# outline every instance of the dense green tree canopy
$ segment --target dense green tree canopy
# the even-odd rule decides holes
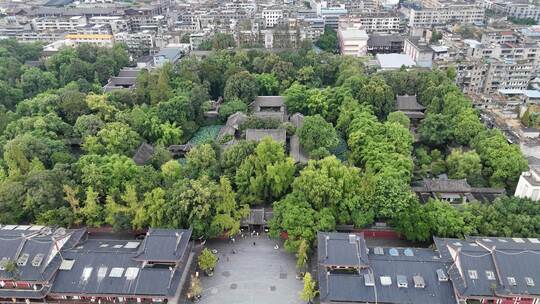
[[[534,236],[539,234],[537,212],[530,201],[512,198],[499,199],[492,206],[474,203],[456,208],[437,200],[421,205],[410,190],[411,181],[444,173],[453,178],[466,178],[472,185],[505,187],[510,194],[527,163],[517,146],[508,144],[502,133],[484,128],[470,101],[454,84],[455,70],[407,70],[375,72],[364,67],[362,59],[311,50],[309,43],[303,43],[303,49],[273,52],[234,50],[229,36],[217,35],[211,39],[210,48],[218,49],[204,58],[185,57],[176,64],[140,73],[134,90],[101,91],[103,84],[130,62],[127,53],[119,44],[109,49],[90,46],[63,49],[47,59],[40,59],[41,46],[6,40],[0,42],[0,223],[37,223],[68,226],[81,224],[93,227],[107,225],[119,230],[153,227],[193,228],[195,237],[235,236],[251,205],[274,206],[271,235],[288,234],[286,248],[297,253],[302,244],[313,245],[318,230],[329,231],[342,224],[366,227],[376,220],[386,220],[411,240],[428,240],[432,235],[455,236],[474,234]],[[248,105],[256,96],[284,94],[289,114],[299,112],[306,116],[303,127],[296,130],[290,122],[250,117],[238,127],[235,145],[219,146],[215,138],[222,122],[235,111],[249,112]],[[267,138],[258,143],[241,140],[246,128],[286,129],[289,137],[296,133],[313,159],[307,165],[297,164],[287,155],[290,147]],[[414,94],[426,109],[426,117],[418,129],[420,142],[414,145],[409,121],[403,113],[394,112],[395,95]],[[132,156],[143,141],[155,147],[145,164],[136,165]],[[335,33],[328,30],[318,43],[333,50],[336,46]],[[192,150],[185,155],[169,153],[169,145],[188,144]],[[207,111],[218,104],[221,123]],[[25,66],[26,60],[42,60],[34,67]]]
[[[303,124],[297,131],[302,145],[307,152],[311,152],[317,149],[323,148],[329,151],[333,149],[338,145],[339,141],[336,130],[334,128],[331,123],[326,122],[319,114],[305,117]]]

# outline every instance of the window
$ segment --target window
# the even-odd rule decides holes
[[[478,279],[478,275],[476,270],[468,270],[468,274],[470,279]]]
[[[124,273],[124,268],[120,267],[115,267],[113,268],[112,268],[109,274],[109,277],[122,277],[123,271]]]
[[[392,284],[392,280],[390,276],[381,276],[380,279],[381,285],[384,286],[391,286]]]
[[[511,286],[516,286],[517,284],[516,279],[513,277],[507,277],[508,284]]]
[[[495,275],[493,271],[487,271],[485,272],[486,274],[486,278],[489,280],[495,280]]]
[[[533,278],[529,277],[525,277],[526,285],[531,287],[534,286],[535,286],[535,284]]]

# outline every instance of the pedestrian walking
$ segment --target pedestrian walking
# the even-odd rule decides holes
[[[256,242],[253,242],[253,246],[257,245],[256,244]]]

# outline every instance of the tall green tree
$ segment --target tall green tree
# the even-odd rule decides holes
[[[329,152],[338,145],[339,141],[337,133],[331,123],[326,122],[323,117],[317,114],[317,115],[305,117],[303,124],[297,131],[300,139],[300,142],[305,150],[310,153],[317,149],[325,149]]]
[[[224,90],[224,99],[227,101],[231,101],[237,98],[247,104],[251,104],[259,92],[259,88],[257,80],[253,75],[246,71],[242,71],[231,76],[226,82]]]
[[[240,201],[252,205],[268,202],[281,197],[288,189],[293,179],[295,170],[293,159],[286,156],[283,145],[275,142],[270,137],[266,137],[260,142],[255,150],[254,154],[250,155],[240,166],[236,172],[235,181]]]

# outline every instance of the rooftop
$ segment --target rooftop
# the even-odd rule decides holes
[[[366,40],[366,42],[369,38],[365,30],[362,30],[354,28],[349,28],[345,29],[341,29],[339,30],[339,34],[342,39],[349,40]]]
[[[528,297],[540,295],[540,272],[537,267],[540,263],[540,240],[535,238],[468,237],[464,240],[454,239],[443,239],[435,238],[435,244],[442,257],[453,262],[459,260],[459,264],[455,262],[449,272],[449,276],[459,294],[471,297],[496,295],[514,297],[522,295]]]
[[[366,248],[362,235],[350,235],[346,233],[326,233],[320,232],[318,236],[319,276],[319,286],[321,294],[321,303],[350,303],[419,303],[442,304],[455,304],[456,300],[453,293],[452,285],[446,277],[451,264],[449,260],[441,260],[434,250],[419,248],[406,248],[382,247]],[[341,267],[328,267],[325,257],[327,254],[332,263]],[[351,270],[347,265],[356,260],[355,270]],[[359,253],[353,249],[356,245]],[[342,267],[348,267],[347,271]],[[328,250],[328,254],[324,251]]]
[[[398,95],[396,98],[396,109],[400,111],[419,111],[421,112],[425,110],[425,107],[418,103],[415,95],[410,95],[412,96],[406,95]]]
[[[246,140],[260,141],[266,137],[270,137],[275,141],[279,143],[285,143],[286,141],[286,130],[284,129],[247,129],[246,132]]]
[[[409,67],[415,66],[416,64],[408,55],[404,54],[377,54],[376,57],[378,63],[382,69],[398,69],[402,67],[402,66]]]

